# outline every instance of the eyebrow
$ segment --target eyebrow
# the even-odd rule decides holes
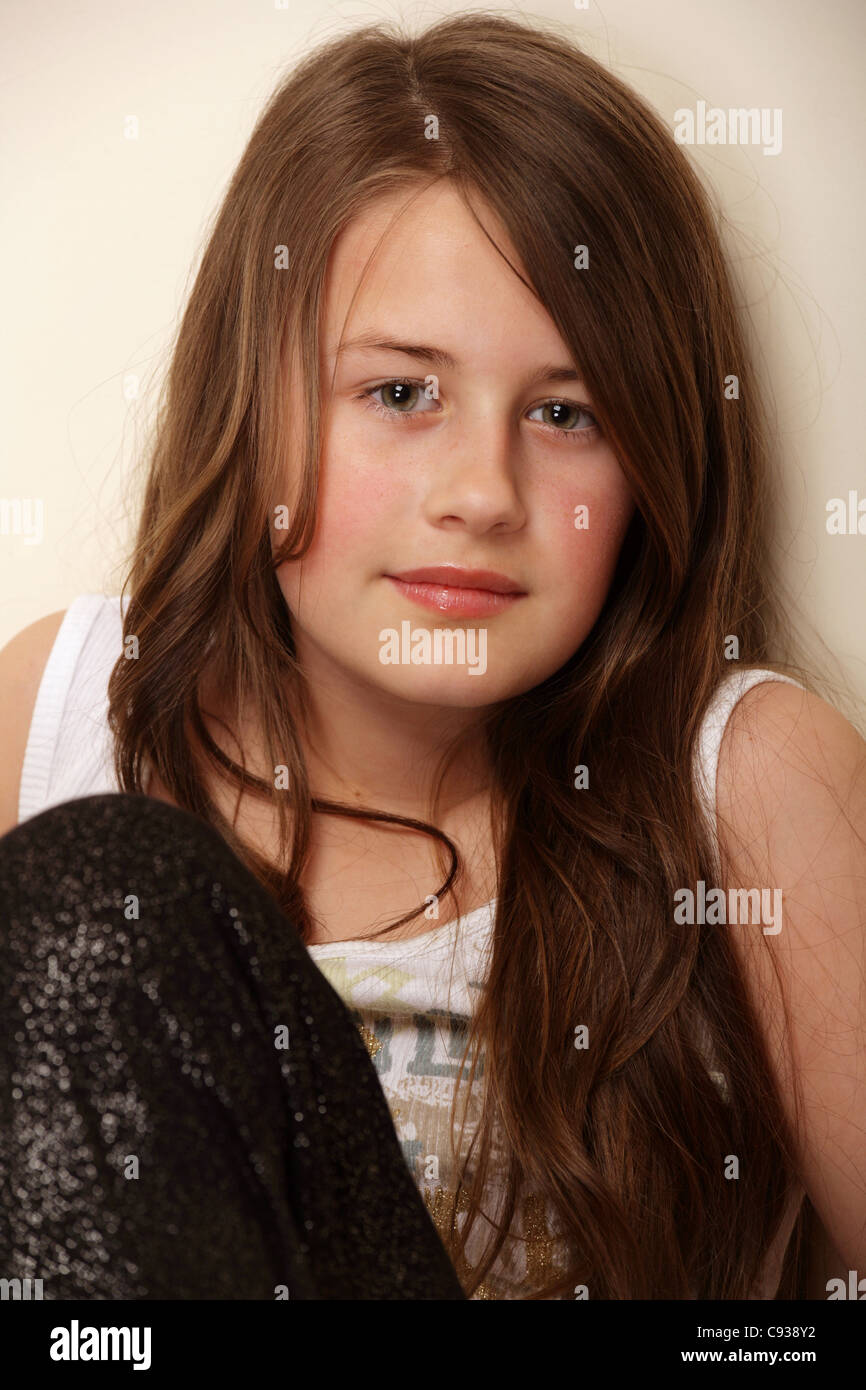
[[[345,352],[355,349],[367,349],[396,352],[415,357],[440,368],[458,370],[459,363],[451,354],[439,348],[423,344],[407,344],[372,331],[358,336],[340,345],[335,354],[337,358]],[[548,383],[582,381],[579,372],[571,365],[562,365],[546,363],[531,371],[527,376],[527,380]]]

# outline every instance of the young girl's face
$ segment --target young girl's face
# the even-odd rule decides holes
[[[450,184],[445,180],[422,192],[387,232],[352,303],[366,260],[406,193],[385,197],[346,227],[331,250],[321,324],[320,359],[325,398],[316,532],[304,559],[283,564],[276,573],[290,611],[299,659],[309,674],[349,680],[400,700],[454,707],[478,707],[526,691],[556,671],[584,641],[601,610],[634,505],[623,471],[591,415],[592,403],[553,320],[492,246]],[[505,254],[519,267],[518,255],[490,210],[477,203],[479,216]],[[492,571],[517,593],[494,597],[484,586],[500,581],[458,571]],[[415,585],[398,577],[432,567],[458,570]],[[293,379],[286,395],[295,421],[300,398]],[[435,646],[435,631],[452,633]],[[286,535],[274,529],[274,545]]]

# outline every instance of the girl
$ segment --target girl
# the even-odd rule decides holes
[[[709,200],[669,131],[633,92],[553,31],[475,13],[441,21],[412,40],[378,25],[334,41],[301,61],[259,119],[214,226],[177,339],[125,595],[80,597],[62,617],[25,732],[17,829],[2,841],[12,1033],[4,1062],[19,1079],[3,1129],[19,1201],[4,1262],[23,1276],[51,1266],[58,1297],[264,1297],[655,1298],[804,1296],[801,1238],[814,1211],[847,1268],[866,1268],[866,1079],[863,1043],[865,744],[794,664],[766,555],[768,431]]]

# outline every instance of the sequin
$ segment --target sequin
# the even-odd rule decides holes
[[[554,1254],[554,1241],[548,1231],[544,1200],[536,1194],[530,1194],[524,1200],[523,1206],[527,1275],[533,1286],[539,1287],[550,1279],[555,1269]]]
[[[432,1191],[425,1189],[422,1194],[430,1214],[443,1242],[447,1247],[455,1206],[455,1194],[438,1187]],[[493,1300],[496,1296],[489,1285],[481,1282],[471,1297],[478,1300]],[[472,1273],[472,1267],[465,1257],[457,1255],[455,1266],[464,1282]],[[460,1197],[456,1202],[457,1212],[462,1213],[468,1208],[468,1194],[461,1188]]]
[[[464,1299],[462,1288],[407,1167],[366,1044],[336,992],[315,965],[291,924],[213,828],[189,813],[136,794],[106,793],[64,803],[29,819],[0,839],[0,974],[3,1027],[0,1047],[0,1278],[41,1278],[46,1299],[274,1299],[280,1285],[298,1299]],[[276,1027],[288,1027],[290,1047],[274,1047]],[[126,917],[133,896],[138,916]]]
[[[360,1035],[365,1044],[370,1058],[374,1058],[381,1049],[382,1044],[371,1030],[362,1024],[358,1026]]]

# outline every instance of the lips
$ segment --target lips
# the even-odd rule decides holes
[[[458,589],[480,590],[500,594],[520,594],[525,593],[517,583],[501,573],[484,569],[470,569],[452,565],[443,565],[419,568],[386,576],[410,584],[429,584]]]
[[[475,618],[494,616],[520,601],[526,594],[515,581],[500,573],[488,570],[463,568],[454,564],[420,568],[385,576],[404,598],[431,611],[452,617]]]

